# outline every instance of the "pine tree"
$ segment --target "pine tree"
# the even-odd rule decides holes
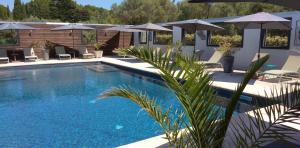
[[[24,6],[21,2],[20,0],[15,0],[14,2],[13,17],[14,20],[23,20],[26,16],[26,11]]]

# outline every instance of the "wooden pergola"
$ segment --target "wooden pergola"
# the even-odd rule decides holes
[[[190,3],[202,3],[219,2],[260,2],[274,4],[287,7],[298,10],[300,10],[300,0],[189,0]]]

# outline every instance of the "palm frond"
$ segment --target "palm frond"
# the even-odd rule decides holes
[[[216,120],[220,118],[221,114],[220,110],[216,109],[215,103],[217,98],[215,89],[211,85],[211,78],[209,74],[205,71],[204,66],[195,62],[193,58],[181,56],[180,54],[176,54],[172,56],[168,53],[163,55],[161,51],[157,52],[157,51],[154,52],[147,49],[137,48],[130,49],[123,51],[140,59],[144,61],[149,63],[161,71],[161,76],[164,80],[166,85],[172,90],[173,90],[182,106],[184,109],[185,114],[188,120],[188,125],[185,126],[192,128],[187,128],[190,135],[193,141],[197,147],[202,147],[206,145],[210,145],[214,140],[215,132],[218,128],[214,125]]]
[[[177,146],[183,145],[185,144],[179,142],[182,142],[179,137],[180,133],[180,128],[181,128],[184,121],[184,115],[183,113],[179,111],[175,111],[174,116],[170,116],[171,107],[165,111],[164,112],[158,104],[155,98],[150,99],[146,94],[139,91],[133,89],[129,87],[124,86],[122,87],[116,88],[112,88],[111,90],[101,94],[100,98],[105,98],[114,96],[118,96],[132,101],[138,105],[148,113],[161,127],[166,135],[166,137],[169,141],[170,145]]]
[[[291,88],[287,86],[286,88],[281,88],[280,91],[274,90],[271,96],[267,97],[268,102],[266,106],[261,108],[256,105],[253,106],[253,110],[249,112],[248,111],[245,115],[241,115],[231,123],[237,126],[235,127],[231,127],[232,132],[240,134],[233,136],[233,140],[237,147],[246,147],[244,146],[253,147],[259,147],[271,142],[275,140],[295,140],[292,135],[299,131],[285,124],[300,124],[294,121],[299,119],[300,113],[299,114],[300,104],[300,90],[298,86]]]
[[[219,123],[220,123],[220,128],[218,134],[218,138],[216,139],[220,139],[220,145],[222,144],[228,129],[229,124],[232,118],[233,113],[238,102],[245,88],[249,82],[256,73],[263,65],[267,60],[268,60],[269,56],[265,56],[265,57],[260,59],[248,70],[244,76],[243,80],[239,83],[236,90],[231,97],[230,101],[226,107],[225,116]],[[238,136],[240,139],[242,138]]]

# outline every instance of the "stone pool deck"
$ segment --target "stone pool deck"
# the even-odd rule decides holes
[[[82,59],[60,60],[37,61],[35,62],[16,62],[5,64],[0,64],[0,73],[2,69],[18,67],[27,66],[44,65],[67,64],[86,63],[90,63],[101,62],[113,65],[120,66],[128,68],[146,72],[155,74],[159,74],[159,70],[155,69],[151,65],[137,60],[133,58],[128,58],[106,57],[95,59]],[[233,91],[237,88],[238,83],[242,80],[244,71],[235,71],[231,74],[226,74],[222,72],[222,69],[210,69],[209,71],[213,73],[213,78],[214,80],[212,84],[215,87]],[[283,86],[288,86],[292,83],[294,83],[297,81],[287,81],[280,83],[276,82],[278,81],[271,82],[256,80],[252,79],[247,86],[244,91],[245,94],[257,96],[263,96],[270,95],[272,90],[277,89]],[[167,143],[167,140],[162,138],[163,135],[158,136],[147,139],[126,145],[120,147],[166,147],[168,146],[161,146]],[[300,120],[298,119],[295,121],[299,124],[287,124],[287,125],[296,129],[300,132]],[[295,136],[295,138],[300,139],[300,133]],[[296,144],[300,145],[300,141]]]
[[[214,80],[212,84],[213,86],[219,88],[232,91],[235,91],[239,83],[243,78],[245,71],[241,71],[235,70],[234,73],[229,74],[225,73],[223,73],[222,69],[218,68],[216,69],[209,69],[208,71],[212,73],[213,75],[213,80]],[[288,86],[293,83],[294,83],[298,82],[294,80],[286,81],[280,83],[279,84],[277,80],[273,80],[273,82],[264,81],[256,80],[252,79],[248,84],[244,90],[244,94],[246,94],[254,96],[270,96],[272,91],[275,89],[280,89],[281,87]],[[101,62],[107,63],[120,66],[138,70],[156,74],[160,73],[158,69],[156,69],[149,64],[147,63],[141,62],[133,58],[101,58]]]

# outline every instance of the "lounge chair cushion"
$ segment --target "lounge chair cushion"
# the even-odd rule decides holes
[[[0,57],[0,60],[8,60],[10,58],[6,57]]]
[[[58,54],[59,57],[71,57],[71,55],[69,54]]]
[[[32,56],[25,56],[25,59],[38,59],[38,57],[34,55]]]
[[[222,66],[222,64],[220,63],[215,63],[207,61],[199,61],[196,63],[202,64],[207,68],[221,68]]]
[[[85,58],[86,57],[90,58],[88,57],[94,57],[95,55],[91,53],[86,53],[81,55]]]

